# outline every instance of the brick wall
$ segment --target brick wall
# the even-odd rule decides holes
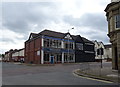
[[[41,38],[37,38],[37,39],[27,42],[25,42],[25,62],[27,63],[31,63],[32,62],[36,64],[40,64],[40,62],[41,56],[39,55],[37,55],[37,51],[39,51],[40,53],[41,47]]]

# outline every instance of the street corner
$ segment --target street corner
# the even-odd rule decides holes
[[[79,69],[75,69],[73,72],[73,75],[77,77],[84,78],[88,79],[102,82],[107,83],[114,83],[114,82],[108,79],[107,79],[100,77],[90,74],[88,74]]]

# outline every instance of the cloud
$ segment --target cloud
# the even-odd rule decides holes
[[[85,14],[79,18],[74,18],[72,15],[64,16],[64,18],[63,18],[65,22],[70,24],[71,25],[78,26],[79,27],[83,27],[83,26],[91,28],[91,29],[100,30],[106,31],[107,29],[107,23],[103,14],[96,14],[98,13],[95,14],[87,13]]]
[[[43,2],[37,3],[20,3],[16,2],[12,3],[7,2],[9,3],[3,3],[3,26],[15,32],[22,33],[26,33],[31,30],[32,30],[31,27],[35,24],[36,24],[40,27],[38,28],[43,28],[45,24],[47,24],[51,22],[52,21],[56,22],[56,24],[59,20],[60,19],[56,17],[58,16],[54,16],[58,14],[54,12],[56,8],[56,7],[57,6],[52,3],[47,3]]]
[[[86,0],[59,0],[59,2],[3,2],[1,8],[1,4],[0,7],[2,10],[2,14],[0,14],[1,20],[0,18],[0,23],[2,23],[2,25],[0,25],[0,29],[4,29],[0,31],[4,33],[2,35],[3,42],[0,41],[0,43],[3,43],[4,45],[5,46],[1,48],[5,49],[8,49],[12,47],[17,48],[21,47],[22,48],[24,47],[24,43],[28,38],[30,33],[33,32],[39,33],[42,30],[47,28],[48,29],[60,32],[67,32],[69,28],[75,27],[75,29],[70,31],[72,35],[73,34],[78,35],[78,34],[91,40],[95,39],[100,40],[106,43],[108,42],[107,32],[107,22],[105,18],[104,9],[106,5],[110,0],[99,1],[97,2],[94,0],[90,1]],[[7,43],[9,43],[9,44],[8,48],[6,48],[5,44],[6,45],[8,45]],[[95,4],[93,7],[93,3]],[[1,41],[1,37],[0,39]]]

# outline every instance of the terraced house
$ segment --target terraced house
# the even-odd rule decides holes
[[[26,63],[44,64],[53,63],[63,63],[80,62],[91,62],[95,61],[95,60],[94,43],[85,38],[80,36],[81,35],[72,35],[68,32],[69,33],[63,33],[47,30],[45,30],[37,34],[35,33],[31,33],[28,40],[25,43],[25,59]]]

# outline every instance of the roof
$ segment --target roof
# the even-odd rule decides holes
[[[103,46],[105,46],[105,48],[111,48],[111,44],[108,44]]]
[[[93,42],[83,37],[82,36],[82,40],[87,43],[93,43]]]
[[[34,38],[35,37],[39,35],[36,33],[31,33],[32,37]]]
[[[57,32],[45,29],[46,30],[44,30],[41,32],[37,34],[38,33],[31,33],[30,36],[32,35],[33,38],[35,38],[41,35],[43,35],[53,37],[62,38],[60,39],[64,38],[67,34],[71,34],[69,33],[65,33]],[[93,42],[85,38],[80,36],[81,35],[71,35],[71,36],[73,39],[79,41],[77,40],[82,40],[87,43],[93,43]],[[30,38],[29,37],[29,39],[30,39]]]
[[[64,38],[64,35],[65,37],[66,33],[57,32],[49,30],[45,30],[41,32],[38,34],[49,36],[53,37]]]
[[[105,11],[106,13],[109,8],[110,7],[116,4],[120,3],[120,2],[113,2],[109,4],[108,4],[105,9],[104,11]]]

